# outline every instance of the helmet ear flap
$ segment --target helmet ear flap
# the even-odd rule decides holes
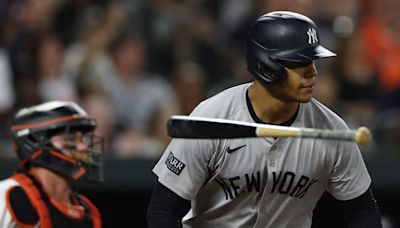
[[[282,81],[286,79],[287,75],[286,71],[283,65],[279,63],[275,58],[274,60],[271,56],[263,60],[266,62],[257,61],[257,68],[259,73],[262,80],[260,81],[264,82],[269,83],[274,83]]]
[[[250,37],[247,42],[247,63],[249,72],[253,74],[256,78],[262,82],[262,83],[267,84],[273,83],[285,80],[287,76],[286,71],[283,65],[277,61],[274,57],[274,53],[267,50],[255,40]]]
[[[285,69],[283,65],[278,62],[277,60],[273,59],[270,57],[263,59],[263,61],[258,60],[258,59],[254,57],[252,58],[248,58],[249,61],[248,70],[262,83],[267,85],[273,83],[277,83],[283,81],[287,78],[287,74]]]
[[[14,139],[14,143],[16,147],[16,153],[20,160],[28,160],[32,154],[32,152],[38,150],[38,148],[33,141],[31,137],[27,136],[23,137],[15,137]]]

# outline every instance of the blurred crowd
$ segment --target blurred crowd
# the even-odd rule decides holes
[[[0,140],[2,156],[13,156],[9,130],[10,119],[19,108],[51,100],[70,100],[80,103],[99,123],[98,133],[106,136],[108,147],[108,156],[119,157],[159,157],[170,139],[166,133],[165,123],[172,114],[187,115],[202,100],[230,86],[250,81],[253,77],[246,71],[245,48],[246,29],[254,19],[264,13],[275,10],[289,10],[302,13],[314,19],[320,30],[320,38],[323,44],[338,54],[338,58],[320,61],[318,67],[320,76],[316,96],[320,101],[335,111],[347,121],[352,129],[363,124],[373,130],[374,140],[371,150],[381,150],[394,151],[400,144],[400,20],[397,14],[400,10],[397,0],[334,0],[254,0],[250,1],[236,0],[119,0],[0,0]]]

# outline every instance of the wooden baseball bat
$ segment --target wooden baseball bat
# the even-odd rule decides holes
[[[280,126],[267,124],[260,124],[222,119],[197,117],[174,115],[168,121],[167,126],[168,134],[174,138],[189,138],[206,139],[229,138],[265,137],[292,137],[311,138],[330,139],[354,141],[358,144],[363,145],[368,144],[371,139],[371,134],[368,128],[364,127],[361,127],[355,130],[332,130],[324,129],[304,128]]]

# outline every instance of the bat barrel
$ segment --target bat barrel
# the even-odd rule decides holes
[[[233,123],[203,120],[204,119],[196,118],[192,119],[188,118],[182,118],[178,116],[175,116],[167,121],[167,130],[170,137],[177,138],[192,138],[205,139],[228,138],[237,138],[252,137],[256,137],[255,132],[255,127],[251,126],[241,125]]]

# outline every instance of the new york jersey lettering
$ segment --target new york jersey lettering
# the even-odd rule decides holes
[[[215,181],[218,183],[224,192],[226,197],[226,200],[231,200],[239,196],[243,193],[248,192],[246,193],[252,192],[254,191],[259,192],[261,188],[261,175],[259,170],[258,172],[254,173],[247,173],[242,176],[237,176],[225,178],[216,179]]]
[[[306,195],[309,188],[319,180],[315,179],[312,179],[309,177],[303,175],[299,176],[292,172],[286,171],[280,171],[278,172],[272,172],[272,184],[271,193],[287,194],[291,197],[302,198]]]

